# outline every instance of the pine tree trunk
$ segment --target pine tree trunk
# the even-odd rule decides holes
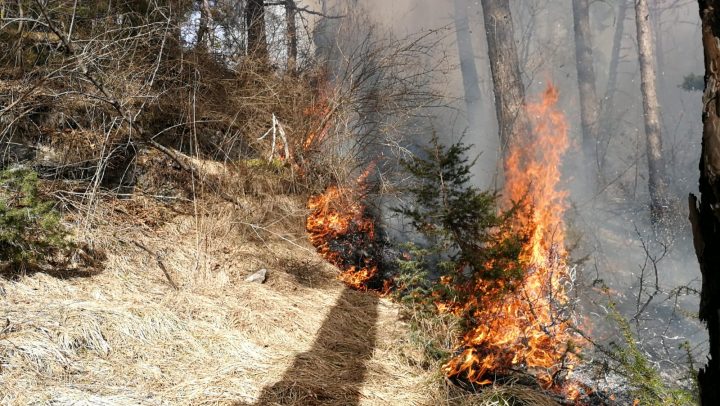
[[[669,194],[662,143],[661,134],[659,105],[657,96],[655,64],[655,53],[647,0],[635,0],[636,22],[641,80],[641,88],[643,101],[648,167],[648,181],[651,203],[651,216],[653,221],[656,225],[662,218],[669,208]]]
[[[169,18],[171,19],[169,27],[165,35],[166,46],[166,50],[165,54],[169,60],[174,60],[181,59],[184,51],[183,42],[182,26],[186,19],[185,10],[175,1],[170,3],[172,7]]]
[[[265,12],[263,0],[247,0],[245,12],[245,18],[247,33],[248,54],[255,57],[264,64],[268,64],[268,56],[267,41],[265,25]]]
[[[207,39],[206,37],[209,33],[210,16],[211,14],[210,6],[208,0],[198,0],[198,4],[200,9],[200,16],[198,29],[197,34],[196,46],[200,49],[205,50],[207,49],[206,44]]]
[[[490,188],[503,168],[498,158],[498,141],[494,138],[485,136],[482,131],[488,127],[485,120],[490,119],[486,115],[485,107],[479,81],[472,41],[470,23],[468,16],[468,0],[454,0],[454,22],[456,31],[457,45],[463,84],[468,129],[467,133],[482,157],[475,165],[476,174],[480,183],[484,187]]]
[[[287,52],[287,71],[291,73],[295,73],[298,54],[297,30],[296,19],[297,8],[294,0],[286,0],[285,8],[286,18],[286,30]]]
[[[614,98],[617,87],[617,80],[621,49],[628,4],[627,0],[620,0],[614,36],[609,69],[608,72],[608,82],[603,103],[608,107],[602,109],[606,112],[611,112],[613,108]],[[607,117],[609,122],[610,114],[608,113]]]
[[[661,19],[662,15],[661,5],[656,2],[650,3],[651,8],[650,13],[650,17],[652,24],[654,35],[657,72],[658,72],[658,91],[662,98],[662,93],[668,90],[667,83],[664,70],[666,65],[664,55],[664,44],[662,32],[663,27]],[[662,114],[661,117],[661,125],[662,121]]]
[[[603,146],[598,152],[601,173],[605,165],[605,159],[610,135],[614,129],[614,123],[612,116],[614,111],[614,99],[617,88],[617,80],[624,29],[628,5],[628,0],[620,0],[614,36],[610,62],[608,73],[608,80],[605,93],[602,104],[601,115],[602,131],[601,131]]]
[[[474,52],[472,46],[469,24],[467,13],[467,0],[454,0],[454,20],[456,31],[458,51],[460,63],[460,67],[463,81],[464,95],[467,110],[468,120],[471,129],[475,128],[475,120],[476,114],[480,107],[481,98],[478,75],[475,63]]]
[[[519,64],[514,35],[513,21],[510,9],[509,0],[481,0],[488,47],[488,52],[493,82],[495,104],[502,152],[506,153],[510,144],[518,137],[528,136],[528,128],[525,107],[525,92],[519,68]]]
[[[583,136],[583,151],[588,167],[588,181],[596,183],[599,166],[598,156],[597,152],[598,148],[599,115],[600,109],[596,88],[590,24],[589,13],[589,0],[573,0],[573,9],[575,42],[577,75],[580,99],[581,121]]]
[[[713,0],[699,0],[705,61],[705,92],[703,98],[703,127],[702,150],[700,160],[700,191],[702,200],[698,208],[696,196],[690,195],[690,219],[693,231],[695,248],[702,275],[702,285],[699,317],[706,323],[709,334],[710,355],[708,364],[698,373],[698,381],[702,405],[720,405],[720,209],[720,129],[720,4]]]

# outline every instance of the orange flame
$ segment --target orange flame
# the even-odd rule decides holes
[[[371,245],[375,240],[375,225],[373,219],[367,216],[366,208],[358,202],[361,198],[366,188],[366,180],[373,168],[372,164],[357,180],[358,187],[355,191],[335,186],[328,187],[324,193],[309,198],[308,207],[311,212],[306,221],[306,229],[309,233],[311,242],[318,252],[330,263],[340,268],[341,272],[339,278],[351,287],[363,290],[367,289],[367,285],[376,275],[378,271],[378,266],[373,257],[368,253],[355,254],[354,251],[362,250],[363,246]]]
[[[510,282],[481,280],[473,287],[474,297],[472,303],[462,304],[462,308],[470,311],[475,324],[465,335],[462,341],[462,352],[442,367],[448,376],[464,376],[471,382],[482,385],[491,383],[494,375],[521,369],[533,371],[545,388],[555,386],[560,372],[569,372],[576,361],[578,337],[571,332],[568,311],[567,285],[570,280],[570,270],[566,262],[563,217],[567,192],[558,189],[561,160],[568,147],[568,128],[564,115],[555,107],[559,92],[550,85],[539,102],[527,106],[528,115],[533,128],[533,135],[515,142],[506,159],[504,198],[504,205],[508,208],[516,205],[517,214],[513,229],[527,236],[520,255],[520,261],[526,271],[521,280],[515,283]],[[457,309],[457,304],[440,303],[438,308]],[[573,388],[565,388],[566,396],[573,398],[577,396]]]
[[[308,132],[303,143],[303,149],[306,151],[319,144],[326,139],[330,124],[329,120],[333,113],[330,103],[329,91],[323,88],[319,90],[318,98],[314,103],[304,110],[304,114],[313,119],[312,123],[318,122],[319,124],[318,128],[313,129]]]

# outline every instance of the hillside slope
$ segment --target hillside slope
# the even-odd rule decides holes
[[[434,404],[429,397],[433,372],[419,368],[420,357],[408,342],[408,328],[399,318],[399,308],[386,299],[346,289],[335,277],[337,270],[325,263],[311,248],[303,231],[304,203],[295,197],[247,198],[244,210],[224,203],[190,202],[170,207],[141,197],[103,202],[93,214],[104,221],[90,231],[77,231],[107,253],[104,269],[92,275],[66,275],[58,277],[43,273],[0,278],[0,404],[105,405],[230,404],[247,405],[275,404],[398,405]],[[284,213],[270,227],[249,226],[269,212]],[[269,270],[265,284],[246,282],[245,278],[262,267]]]

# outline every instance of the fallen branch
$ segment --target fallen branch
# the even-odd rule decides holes
[[[179,291],[179,287],[177,285],[173,280],[170,275],[167,269],[161,259],[160,255],[154,252],[142,244],[134,240],[130,241],[136,246],[141,249],[145,251],[149,254],[154,257],[158,266],[163,272],[167,280],[174,290]]]

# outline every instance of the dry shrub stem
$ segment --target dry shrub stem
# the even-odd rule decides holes
[[[184,170],[190,173],[192,177],[205,185],[207,184],[204,177],[200,176],[198,168],[191,162],[189,162],[177,153],[166,147],[160,144],[146,134],[144,130],[137,122],[137,117],[144,111],[145,101],[134,115],[125,110],[120,102],[107,91],[100,81],[95,78],[80,57],[77,60],[82,73],[105,97],[104,101],[111,105],[128,124],[140,134],[139,138],[144,141],[147,145],[163,153],[175,162]],[[47,14],[45,6],[38,0],[36,1],[49,29],[51,29],[61,40],[65,48],[65,52],[71,56],[77,56],[72,43],[69,38],[57,27],[53,21]],[[234,197],[217,188],[213,188],[215,193],[226,201],[234,204],[242,208],[242,204]],[[153,76],[153,80],[162,55],[162,50],[164,47],[164,39],[163,44]]]
[[[154,252],[141,243],[137,241],[133,240],[132,243],[138,247],[145,251],[149,254],[155,259],[158,266],[163,272],[170,285],[174,290],[178,291],[180,289],[177,285],[173,280],[164,264],[161,259],[161,256],[157,253]]]

